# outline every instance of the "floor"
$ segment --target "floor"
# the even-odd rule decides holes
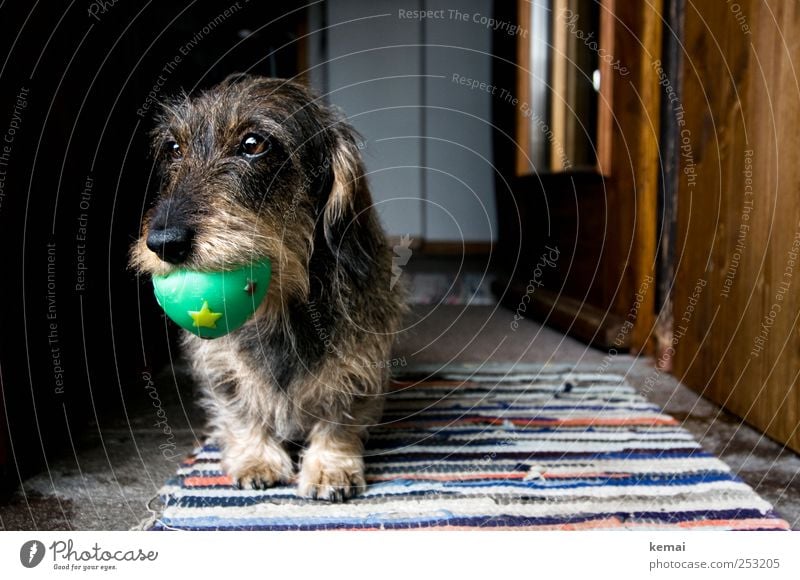
[[[490,367],[561,365],[567,364],[591,370],[623,373],[651,399],[684,424],[708,450],[723,458],[737,473],[775,507],[796,529],[800,528],[800,458],[700,397],[673,379],[656,371],[649,360],[623,355],[609,357],[555,331],[525,319],[515,331],[511,326],[513,312],[498,306],[445,306],[415,306],[394,356],[406,365],[478,364]],[[48,471],[27,479],[22,487],[0,507],[0,530],[33,529],[130,529],[151,515],[150,504],[164,480],[172,475],[181,456],[191,450],[202,434],[202,417],[192,402],[191,387],[179,367],[168,369],[154,380],[154,386],[127,401],[130,420],[116,417],[85,431],[74,455],[53,463]]]

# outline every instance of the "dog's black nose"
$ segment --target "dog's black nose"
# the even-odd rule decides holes
[[[171,226],[160,229],[154,229],[148,232],[146,243],[147,247],[165,261],[174,264],[178,264],[185,261],[191,249],[194,234],[190,228],[181,226]]]

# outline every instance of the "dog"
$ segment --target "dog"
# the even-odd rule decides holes
[[[153,133],[153,150],[160,177],[160,193],[143,220],[140,236],[131,249],[131,266],[140,274],[163,275],[177,268],[216,272],[268,256],[274,269],[268,293],[250,321],[225,337],[206,341],[186,331],[182,342],[209,418],[209,435],[221,446],[222,466],[237,486],[258,489],[295,481],[300,495],[334,502],[346,499],[365,489],[363,451],[368,429],[379,421],[388,380],[387,360],[405,310],[402,284],[393,284],[391,253],[374,209],[359,151],[359,137],[340,115],[300,84],[287,80],[234,74],[220,84],[192,98],[185,96],[164,104]],[[295,443],[300,445],[298,474],[290,450]]]

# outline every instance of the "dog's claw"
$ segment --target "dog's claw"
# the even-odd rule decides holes
[[[264,474],[255,474],[245,473],[238,477],[233,477],[233,487],[240,490],[246,489],[259,490],[265,490],[276,485],[288,482],[288,479],[284,476],[272,474],[268,476]]]
[[[366,487],[362,473],[358,471],[328,469],[314,470],[309,465],[301,473],[297,493],[308,498],[336,503],[342,502],[364,491]]]
[[[294,466],[288,454],[278,446],[265,449],[264,454],[257,458],[245,456],[243,460],[232,463],[223,460],[223,469],[228,473],[237,489],[264,490],[276,485],[286,483],[292,479],[294,474]]]

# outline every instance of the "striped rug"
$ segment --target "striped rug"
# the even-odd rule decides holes
[[[292,485],[261,491],[236,489],[220,470],[218,449],[211,441],[183,462],[175,478],[159,492],[165,508],[149,529],[234,530],[403,529],[522,529],[545,530],[605,529],[646,529],[784,530],[790,526],[774,514],[771,507],[721,461],[707,453],[679,423],[639,395],[621,376],[605,374],[539,372],[528,374],[441,374],[395,381],[382,425],[373,430],[366,453],[368,490],[363,494],[341,505],[298,498]]]

